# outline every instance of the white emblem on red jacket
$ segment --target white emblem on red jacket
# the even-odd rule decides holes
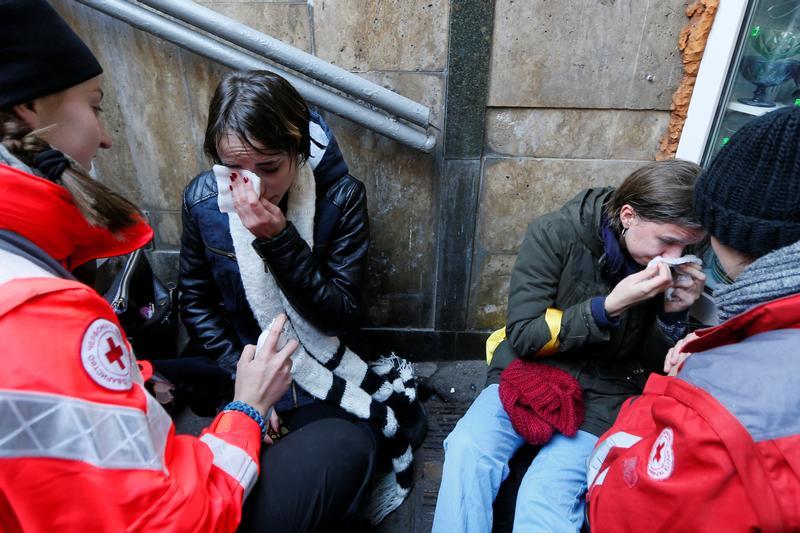
[[[674,468],[673,430],[667,426],[659,435],[652,447],[649,458],[647,471],[649,476],[653,479],[658,480],[665,480],[669,478],[673,472]]]
[[[131,372],[133,363],[130,351],[120,329],[111,321],[104,319],[96,319],[87,329],[82,341],[81,352],[81,358],[84,368],[88,374],[96,383],[105,388],[113,390],[127,390],[131,388],[132,384]]]

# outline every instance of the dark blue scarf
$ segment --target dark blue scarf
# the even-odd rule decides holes
[[[605,215],[601,221],[601,237],[603,241],[603,245],[604,253],[600,263],[603,264],[603,272],[609,281],[615,285],[620,281],[626,277],[637,272],[641,271],[644,267],[635,262],[622,248],[619,240]]]

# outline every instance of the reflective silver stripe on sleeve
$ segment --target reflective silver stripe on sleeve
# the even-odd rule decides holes
[[[641,437],[620,431],[613,434],[606,438],[593,452],[588,461],[587,474],[587,487],[591,488],[607,456],[613,447],[629,448],[641,440]]]
[[[246,451],[221,439],[213,434],[208,433],[202,436],[200,440],[208,445],[213,455],[213,464],[235,479],[244,488],[244,497],[246,498],[255,483],[258,473],[258,467]]]
[[[100,468],[164,470],[164,452],[171,425],[171,421],[165,411],[147,394],[148,414],[136,408],[91,402],[67,396],[29,392],[0,390],[0,458],[48,458],[81,461]]]
[[[596,478],[594,484],[595,487],[603,484],[605,478],[608,473],[610,467],[606,467]]]
[[[172,419],[160,403],[141,385],[138,385],[147,398],[147,419],[149,432],[158,456],[162,459],[162,469],[168,473],[168,465],[164,464],[163,460],[169,435],[173,425]],[[135,373],[138,374],[138,368]]]

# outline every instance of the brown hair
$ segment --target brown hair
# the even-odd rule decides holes
[[[90,224],[108,229],[114,233],[138,222],[140,215],[139,209],[132,203],[106,186],[93,179],[78,164],[70,162],[57,181],[69,191],[79,210]],[[11,153],[31,168],[36,168],[34,157],[41,152],[50,148],[51,146],[11,111],[0,111],[0,142]]]
[[[205,134],[204,151],[216,164],[221,162],[217,147],[220,140],[226,135],[235,135],[244,143],[256,149],[254,143],[273,150],[285,152],[299,163],[306,161],[310,154],[310,143],[309,126],[310,114],[307,104],[291,84],[278,75],[265,71],[248,71],[244,72],[231,72],[225,75],[217,87],[210,104],[208,122]]]
[[[688,161],[675,159],[649,163],[631,173],[615,191],[604,206],[605,215],[617,235],[621,235],[622,229],[620,218],[621,209],[625,204],[630,205],[639,217],[647,221],[659,223],[670,223],[692,229],[702,229],[702,225],[693,210],[693,192],[696,180],[703,169],[698,165]]]

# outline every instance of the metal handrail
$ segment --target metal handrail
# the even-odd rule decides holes
[[[348,99],[282,70],[219,41],[167,19],[157,13],[123,0],[76,0],[81,3],[147,32],[220,63],[238,70],[267,70],[280,75],[289,81],[308,102],[362,125],[374,131],[424,152],[431,152],[437,141],[434,137]]]
[[[429,108],[306,52],[256,30],[238,21],[198,4],[191,0],[138,0],[138,2],[199,28],[238,46],[267,58],[318,81],[326,84],[420,126],[425,127],[429,126],[430,112]]]

